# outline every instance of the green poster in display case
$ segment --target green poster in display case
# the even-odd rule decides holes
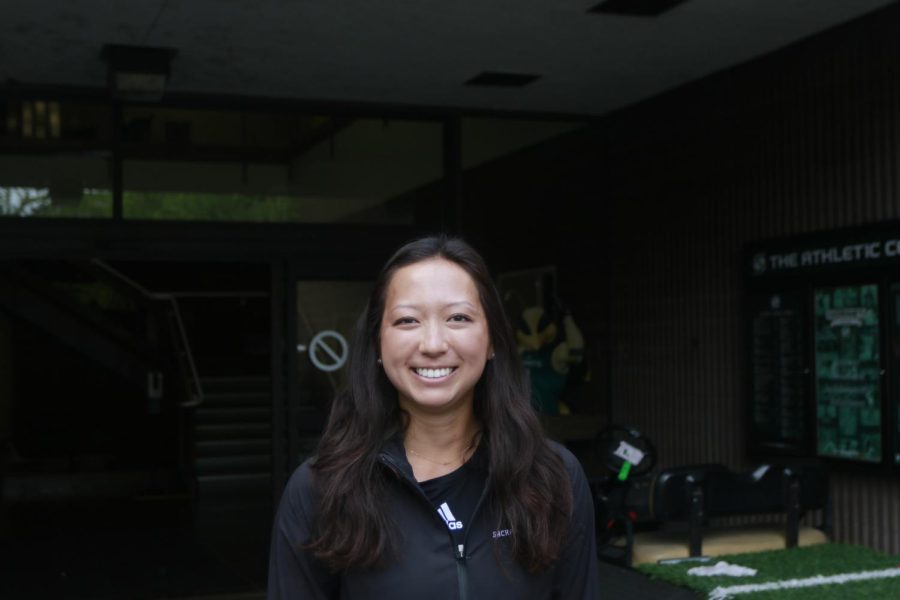
[[[882,459],[881,426],[881,376],[878,303],[878,285],[866,284],[815,290],[815,382],[817,415],[817,451],[819,455],[878,462]]]

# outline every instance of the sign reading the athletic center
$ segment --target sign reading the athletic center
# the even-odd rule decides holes
[[[771,274],[826,267],[876,266],[880,263],[900,262],[900,237],[834,245],[816,245],[796,250],[754,253],[751,258],[750,272],[755,277]]]

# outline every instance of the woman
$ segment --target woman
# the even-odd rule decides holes
[[[593,508],[588,486],[578,462],[563,447],[545,440],[530,401],[527,387],[501,301],[482,258],[462,240],[430,236],[403,246],[384,266],[355,332],[347,390],[336,398],[315,458],[300,466],[287,484],[275,522],[270,560],[269,599],[420,599],[597,598],[597,584]]]

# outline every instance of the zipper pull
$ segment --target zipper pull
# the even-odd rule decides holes
[[[459,544],[457,547],[457,553],[456,558],[459,560],[465,560],[464,545],[465,544]]]

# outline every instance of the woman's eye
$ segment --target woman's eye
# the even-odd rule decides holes
[[[453,322],[466,322],[471,320],[467,315],[461,314],[456,314],[451,316],[449,320]]]
[[[415,323],[415,320],[411,317],[404,317],[396,320],[394,324],[397,325],[406,325]]]

